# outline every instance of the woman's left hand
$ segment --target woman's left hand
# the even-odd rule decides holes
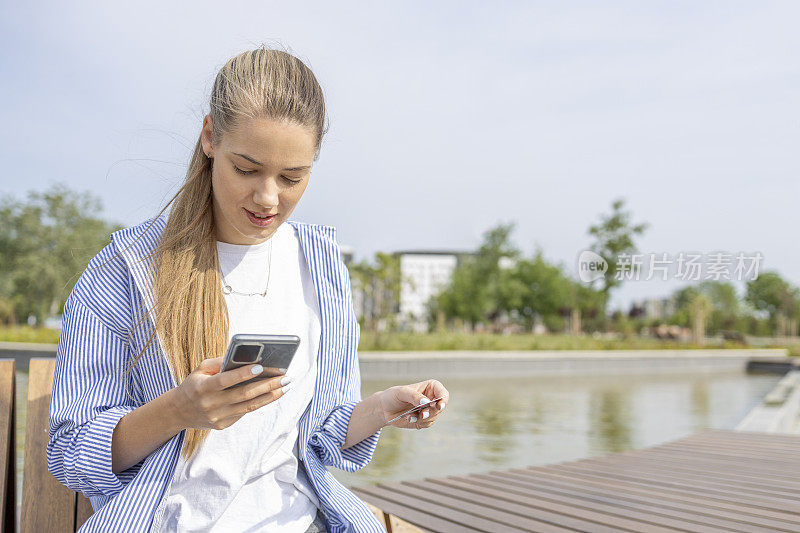
[[[420,429],[430,427],[437,419],[449,401],[449,392],[438,380],[428,380],[417,383],[390,387],[379,394],[385,420],[388,422],[402,413],[422,403],[442,396],[442,400],[432,403],[422,411],[407,415],[387,425],[405,429]]]

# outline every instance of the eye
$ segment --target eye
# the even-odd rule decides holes
[[[285,176],[281,176],[285,179],[291,183],[296,184],[303,180],[301,179],[293,180]]]
[[[245,171],[239,168],[235,165],[233,165],[234,168],[236,172],[242,175],[247,175],[252,174],[257,171],[254,170],[252,171]]]

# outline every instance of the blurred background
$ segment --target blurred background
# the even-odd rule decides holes
[[[0,341],[57,343],[62,305],[89,260],[108,242],[110,232],[154,217],[179,188],[208,107],[208,94],[218,68],[231,56],[264,43],[287,48],[313,69],[326,94],[330,126],[310,183],[292,219],[335,226],[353,286],[354,306],[362,327],[360,351],[519,350],[625,350],[774,347],[799,354],[800,249],[796,244],[800,127],[797,2],[463,2],[199,3],[7,2],[0,6],[3,118],[0,140],[4,167],[0,194]],[[350,484],[560,460],[633,448],[684,435],[702,427],[732,427],[779,378],[720,373],[665,378],[656,372],[631,384],[612,377],[511,380],[505,389],[484,381],[451,381],[464,399],[435,430],[414,433],[386,428],[373,463],[360,473],[336,475]],[[595,253],[606,270],[591,282],[581,278],[586,250]],[[396,384],[364,374],[364,395]],[[445,454],[455,442],[464,446],[464,461],[456,466]],[[691,254],[699,268],[688,273],[682,261]]]

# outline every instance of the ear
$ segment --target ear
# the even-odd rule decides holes
[[[203,122],[203,127],[201,133],[201,142],[202,148],[207,157],[213,158],[213,146],[211,140],[212,139],[213,127],[212,119],[210,115],[205,115]]]

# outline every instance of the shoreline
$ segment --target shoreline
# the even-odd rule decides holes
[[[417,351],[359,351],[359,364],[362,380],[401,379],[424,380],[436,375],[445,378],[487,378],[610,374],[677,373],[704,373],[720,371],[748,371],[752,366],[754,370],[786,372],[794,368],[799,368],[800,358],[789,357],[786,348],[712,348],[706,349],[558,350],[495,351],[475,350]],[[56,344],[14,343],[0,342],[0,358],[14,358],[18,370],[26,371],[32,357],[55,357],[57,348]]]
[[[735,428],[736,431],[800,435],[800,370],[791,370],[781,380],[762,400],[760,404],[752,409],[740,422]]]
[[[443,352],[360,352],[359,356],[362,379],[403,379],[422,380],[437,376],[444,378],[487,378],[616,374],[632,375],[645,374],[703,373],[729,371],[747,371],[752,363],[791,362],[785,349],[750,349],[660,350],[563,350],[511,352],[453,351]]]

